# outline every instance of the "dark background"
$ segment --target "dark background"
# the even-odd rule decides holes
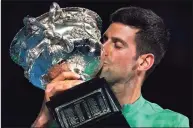
[[[103,32],[106,30],[109,24],[108,20],[111,13],[120,7],[132,5],[151,9],[163,18],[171,33],[171,39],[168,52],[163,60],[153,73],[149,77],[145,82],[142,89],[143,97],[150,101],[158,104],[164,108],[167,108],[185,115],[192,121],[192,84],[191,43],[192,43],[191,36],[191,27],[192,5],[191,1],[184,0],[180,1],[173,0],[171,1],[150,1],[126,0],[128,1],[118,0],[113,2],[109,0],[105,2],[101,0],[96,1],[76,0],[66,1],[68,0],[56,1],[61,7],[74,6],[84,7],[97,12],[103,18]],[[24,77],[22,68],[17,65],[10,59],[9,52],[9,46],[16,33],[24,26],[23,22],[23,18],[28,15],[35,17],[49,11],[49,8],[52,2],[50,1],[44,2],[46,1],[17,2],[10,1],[4,2],[2,0],[2,26],[2,37],[1,47],[2,63],[2,122],[2,126],[13,127],[30,126],[37,116],[40,109],[44,94],[43,91],[31,85]]]

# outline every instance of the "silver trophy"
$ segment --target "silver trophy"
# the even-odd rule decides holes
[[[10,48],[10,55],[13,61],[19,65],[23,67],[25,76],[33,85],[42,89],[45,89],[45,86],[49,81],[46,76],[50,68],[54,65],[59,63],[63,61],[67,62],[71,71],[79,74],[83,80],[88,80],[92,78],[99,68],[100,59],[101,43],[100,44],[102,20],[98,14],[88,9],[84,8],[76,7],[72,7],[60,8],[58,4],[54,2],[51,6],[49,12],[45,13],[42,15],[36,18],[28,16],[23,19],[24,24],[25,26],[17,33],[12,42]]]

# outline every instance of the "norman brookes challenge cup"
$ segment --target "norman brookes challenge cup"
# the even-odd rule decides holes
[[[100,31],[102,23],[102,21],[98,14],[90,10],[83,8],[78,7],[74,7],[60,8],[57,3],[53,3],[50,8],[49,12],[46,13],[36,18],[28,16],[23,19],[24,25],[25,25],[16,35],[11,43],[10,52],[11,57],[14,62],[23,67],[25,76],[33,85],[42,89],[45,89],[45,85],[50,81],[45,80],[44,77],[47,73],[49,68],[58,63],[64,60],[70,63],[70,67],[71,71],[77,72],[82,78],[87,80],[91,78],[96,71],[98,71],[100,56],[101,45],[100,41],[101,35]]]
[[[45,13],[37,18],[26,16],[23,20],[25,26],[17,33],[12,42],[10,48],[10,56],[14,62],[23,67],[25,77],[35,86],[45,90],[46,84],[50,82],[46,77],[48,70],[54,65],[64,61],[68,63],[70,71],[78,73],[85,82],[50,98],[50,101],[46,103],[47,106],[57,123],[61,127],[67,128],[84,127],[100,127],[112,125],[114,126],[121,123],[116,123],[118,119],[123,122],[125,121],[121,114],[121,107],[104,78],[94,78],[100,67],[100,60],[101,44],[100,42],[102,21],[98,14],[88,9],[79,7],[72,7],[60,8],[58,4],[54,2],[51,6],[49,12]]]

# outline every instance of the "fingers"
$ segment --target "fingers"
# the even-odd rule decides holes
[[[74,80],[78,80],[80,77],[81,76],[73,72],[63,72],[60,74],[50,82],[53,83],[57,81],[58,81],[71,80],[69,79]]]
[[[79,84],[83,82],[84,81],[78,80],[80,77],[81,76],[76,73],[68,71],[64,71],[63,73],[63,70],[69,70],[65,68],[67,68],[67,64],[62,64],[62,66],[61,64],[59,68],[58,65],[57,65],[52,68],[50,73],[53,75],[51,77],[54,79],[46,86],[45,95],[46,101],[48,101],[51,99],[48,99],[58,93],[73,87],[74,86]]]
[[[58,76],[59,74],[63,72],[70,71],[69,66],[68,68],[68,64],[67,64],[63,62],[64,63],[54,65],[54,66],[49,69],[48,74],[50,80],[51,78],[51,80]]]
[[[46,101],[47,101],[51,100],[49,98],[53,96],[54,96],[54,95],[66,90],[71,88],[79,84],[83,83],[83,81],[81,80],[67,80],[63,81],[59,81],[48,84],[46,89],[45,92]]]

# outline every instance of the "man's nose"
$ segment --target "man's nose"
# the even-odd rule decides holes
[[[107,41],[105,43],[104,41],[103,48],[103,54],[106,56],[108,56],[111,48],[110,43],[111,42]]]

